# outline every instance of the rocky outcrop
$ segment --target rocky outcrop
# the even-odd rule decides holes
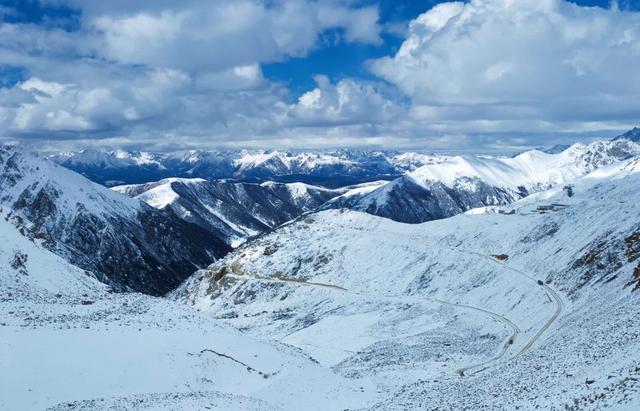
[[[121,291],[131,290],[160,296],[171,290],[192,273],[226,254],[231,249],[216,236],[200,226],[184,221],[171,212],[156,209],[137,200],[133,200],[91,182],[79,175],[38,157],[4,145],[0,150],[0,203],[18,218],[11,221],[21,222],[21,231],[71,263],[91,272],[102,281]]]

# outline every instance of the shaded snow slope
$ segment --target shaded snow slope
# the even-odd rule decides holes
[[[13,221],[16,217],[11,215],[6,209],[0,209],[0,286],[3,300],[23,297],[27,299],[52,298],[58,293],[63,293],[68,297],[80,298],[85,294],[106,293],[107,287],[86,271],[70,264],[28,237],[25,231],[16,228]]]
[[[640,142],[640,128],[638,127],[634,127],[633,129],[626,132],[614,138],[613,140],[629,140],[637,143]]]
[[[588,176],[576,180],[570,192],[560,187],[531,196],[498,213],[494,210],[416,225],[407,225],[356,212],[330,210],[310,215],[245,245],[212,266],[197,273],[170,295],[202,310],[256,338],[275,339],[299,348],[324,366],[357,384],[367,381],[378,388],[368,394],[377,401],[374,405],[362,403],[361,407],[396,409],[535,409],[601,409],[606,407],[631,408],[640,402],[640,378],[638,294],[640,271],[640,192],[640,163],[635,159],[602,167]]]
[[[229,247],[209,232],[194,224],[187,223],[171,214],[153,208],[135,199],[131,199],[92,182],[81,176],[50,161],[8,146],[1,146],[0,151],[0,206],[16,215],[12,222],[24,230],[30,237],[40,239],[45,247],[74,264],[92,272],[103,281],[119,289],[130,289],[155,294],[161,294],[170,290],[195,270],[210,263],[227,252]]]

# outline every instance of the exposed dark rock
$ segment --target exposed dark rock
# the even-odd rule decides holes
[[[117,291],[132,290],[155,295],[161,295],[173,289],[196,270],[206,266],[229,251],[230,247],[206,229],[178,218],[171,212],[158,210],[140,202],[126,198],[41,158],[5,146],[0,148],[0,186],[1,200],[21,220],[11,220],[30,237],[44,239],[43,245],[73,264],[91,272],[100,280],[110,285]]]

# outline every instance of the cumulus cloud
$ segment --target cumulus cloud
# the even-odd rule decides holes
[[[63,83],[48,81],[35,77],[19,83],[13,89],[6,89],[6,96],[0,95],[0,103],[3,108],[3,128],[12,132],[23,134],[55,132],[87,132],[118,129],[125,124],[138,121],[145,117],[149,117],[167,110],[166,103],[172,101],[166,97],[172,97],[172,91],[180,88],[180,82],[188,81],[175,72],[162,72],[154,71],[147,76],[144,82],[134,78],[129,80],[128,86],[112,84],[106,86],[83,87],[73,83]],[[19,93],[25,97],[20,105],[8,105],[8,98]]]
[[[235,77],[229,73],[223,73],[222,78],[207,78],[193,77],[176,69],[142,69],[127,72],[124,78],[104,76],[107,81],[90,82],[85,79],[83,84],[48,81],[34,77],[0,93],[0,127],[10,134],[33,138],[64,139],[85,137],[92,134],[97,137],[129,136],[131,144],[148,144],[151,137],[158,144],[163,136],[180,137],[195,144],[232,137],[234,132],[243,132],[249,134],[261,134],[267,127],[271,129],[286,93],[281,87],[265,84],[261,89],[251,88],[249,93],[241,90],[245,85],[242,80],[255,81],[257,75],[251,68],[244,67],[238,69],[239,74]],[[226,78],[228,85],[221,85]]]
[[[369,82],[360,81],[350,78],[344,79],[334,84],[325,75],[316,75],[315,79],[317,87],[303,94],[296,103],[288,107],[288,119],[291,124],[327,126],[358,124],[380,124],[392,121],[401,115],[403,108],[390,97],[386,95],[380,85]]]
[[[275,61],[290,56],[303,56],[316,45],[319,34],[328,29],[339,29],[344,31],[344,40],[349,42],[380,43],[377,7],[354,8],[343,2],[325,0],[316,2],[293,0],[268,2],[255,0],[222,1],[145,2],[124,15],[120,8],[100,9],[98,15],[92,7],[93,3],[77,3],[89,11],[85,18],[85,25],[94,29],[102,41],[102,47],[97,51],[106,57],[127,64],[142,64],[191,70],[219,70],[261,62]]]
[[[340,0],[158,0],[145,2],[125,0],[39,0],[77,8],[77,27],[17,23],[0,23],[0,63],[20,69],[19,81],[0,86],[0,138],[48,139],[92,141],[149,148],[276,145],[303,146],[380,144],[426,148],[506,148],[541,145],[564,133],[579,136],[630,127],[640,119],[640,14],[621,3],[608,9],[581,7],[563,0],[476,0],[441,3],[395,31],[406,37],[396,54],[369,62],[368,68],[375,77],[330,79],[317,74],[315,86],[297,98],[284,84],[271,81],[262,71],[263,64],[306,56],[330,37],[338,42],[378,45],[382,42],[378,9],[370,1]]]
[[[472,0],[468,3],[452,2],[437,5],[411,22],[408,36],[395,56],[372,61],[371,70],[402,89],[413,101],[412,116],[416,121],[420,120],[446,128],[470,132],[472,126],[497,131],[519,131],[562,130],[592,121],[616,123],[640,119],[640,107],[637,103],[640,94],[640,14],[616,9],[586,8],[561,0]]]

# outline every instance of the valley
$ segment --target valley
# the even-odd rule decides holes
[[[640,169],[636,156],[627,159],[607,161],[589,171],[504,205],[491,205],[420,224],[409,224],[355,210],[322,206],[322,201],[379,189],[374,185],[333,190],[304,185],[237,183],[174,179],[144,186],[130,186],[108,190],[79,178],[80,190],[71,186],[57,187],[55,200],[101,196],[127,210],[155,210],[211,233],[229,244],[230,238],[241,239],[232,250],[196,272],[167,294],[157,297],[120,289],[115,277],[106,282],[100,273],[77,267],[37,232],[30,214],[14,207],[5,193],[2,213],[0,258],[11,263],[0,267],[0,368],[3,376],[0,408],[13,409],[283,409],[532,409],[634,409],[640,402],[637,303],[637,224]],[[208,209],[206,192],[244,209],[219,221],[271,221],[248,237],[241,229],[228,238],[187,217]],[[5,170],[18,170],[23,181],[31,170],[50,169],[48,175],[76,179],[57,167],[16,152],[5,151]],[[268,213],[235,194],[256,189],[255,199]],[[283,211],[283,204],[299,207],[273,221],[268,219]],[[22,183],[36,196],[38,185]],[[113,212],[92,211],[98,218]]]

